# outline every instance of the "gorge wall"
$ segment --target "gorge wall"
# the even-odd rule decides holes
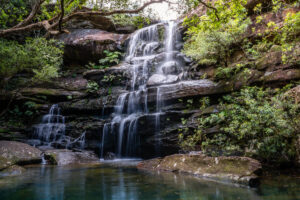
[[[300,51],[299,45],[292,51],[297,61],[291,64],[283,64],[280,53],[275,46],[269,49],[259,60],[255,60],[248,76],[239,73],[235,74],[229,79],[216,79],[217,66],[205,65],[199,65],[181,53],[183,42],[184,29],[179,22],[164,22],[152,25],[130,34],[114,29],[111,23],[103,19],[95,21],[104,21],[103,25],[95,24],[92,18],[77,26],[72,26],[71,33],[58,36],[65,44],[65,65],[63,69],[63,76],[50,83],[37,85],[20,90],[14,104],[22,105],[29,100],[36,103],[34,119],[24,126],[12,126],[3,124],[1,128],[0,139],[24,141],[34,138],[32,125],[41,123],[42,116],[47,114],[53,104],[57,104],[60,108],[65,121],[65,135],[74,140],[81,137],[85,132],[85,141],[84,148],[94,150],[101,158],[110,151],[120,157],[129,156],[148,158],[173,154],[181,151],[178,139],[179,129],[184,128],[182,119],[186,119],[188,127],[191,133],[197,128],[197,116],[218,112],[218,97],[237,91],[244,86],[251,85],[281,87],[292,81],[300,80],[300,69],[299,65]],[[94,62],[105,56],[104,50],[124,52],[123,62],[115,66],[104,69],[88,69],[84,66],[90,62]],[[192,99],[195,103],[201,97],[211,97],[212,105],[204,110],[194,103],[192,107],[188,107],[188,101]],[[229,62],[229,66],[233,66],[246,60],[238,50],[233,55]],[[208,129],[206,133],[213,134],[219,132],[218,127]],[[0,98],[2,106],[8,103],[9,98],[4,96]],[[249,33],[246,37],[252,39],[259,38],[258,34]],[[265,12],[266,21],[274,17],[272,13]],[[88,89],[93,81],[99,85],[92,90]],[[285,17],[277,17],[276,23],[281,24]],[[294,89],[296,98],[300,98],[299,89]],[[300,8],[294,8],[297,13]]]

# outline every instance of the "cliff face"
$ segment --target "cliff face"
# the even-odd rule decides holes
[[[113,32],[109,32],[112,26],[106,20],[103,26],[95,25],[91,22],[82,22],[68,35],[62,35],[58,37],[65,42],[65,65],[62,77],[55,80],[51,83],[38,85],[17,91],[17,96],[12,105],[22,105],[28,101],[36,102],[34,118],[23,126],[16,124],[5,123],[7,119],[2,120],[0,135],[0,139],[25,141],[32,137],[32,125],[40,123],[42,115],[48,112],[52,104],[58,104],[65,118],[66,130],[66,135],[77,139],[85,131],[85,148],[94,150],[98,153],[101,145],[103,128],[105,123],[110,120],[119,96],[130,87],[129,81],[133,78],[130,65],[122,64],[104,69],[85,69],[84,64],[102,59],[104,50],[113,51],[117,50],[125,52],[128,41],[129,35]],[[163,94],[161,100],[166,103],[162,109],[163,113],[160,117],[160,134],[156,135],[154,130],[156,116],[149,114],[141,115],[138,121],[138,134],[141,138],[140,146],[143,150],[142,157],[147,158],[155,156],[155,144],[160,143],[161,156],[181,152],[178,137],[179,130],[187,127],[192,134],[197,128],[197,117],[204,115],[218,112],[218,98],[225,94],[229,94],[240,89],[244,86],[254,85],[275,87],[279,88],[289,83],[300,79],[300,43],[290,52],[295,60],[287,64],[282,62],[280,50],[275,45],[262,54],[259,59],[249,61],[240,51],[235,51],[230,58],[228,66],[233,67],[240,63],[250,66],[248,75],[244,76],[242,72],[235,73],[229,79],[216,77],[217,67],[210,65],[200,65],[179,53],[175,55],[184,62],[184,79],[179,77],[171,83],[159,88]],[[151,111],[155,109],[157,97],[157,86],[161,84],[154,79],[154,84],[148,84],[147,102]],[[280,17],[267,11],[263,13],[266,25],[270,19],[280,25],[288,12],[299,12],[299,8],[292,8],[282,12]],[[187,102],[191,99],[198,101],[202,97],[211,97],[212,105],[204,110],[194,103],[193,107],[189,107]],[[254,24],[249,27],[246,37],[251,40],[260,39],[259,33],[265,28]],[[155,50],[158,55],[153,61],[153,66],[162,60],[159,53],[163,51],[162,47]],[[250,14],[255,5],[261,1],[252,0],[247,5]],[[193,12],[199,15],[206,13],[206,8],[201,6]],[[1,104],[6,105],[9,101],[9,94],[1,96]],[[206,133],[212,134],[220,132],[218,127],[207,129]],[[107,151],[112,151],[115,147],[112,141],[107,141]],[[89,89],[91,80],[99,85],[92,90]],[[299,90],[293,89],[295,97],[299,98]],[[177,42],[178,49],[182,48],[182,42]],[[114,77],[114,80],[107,81],[107,77]],[[182,119],[186,119],[187,123],[183,124]],[[256,32],[249,31],[255,27]],[[254,19],[254,15],[249,17]],[[87,25],[82,27],[82,23]],[[178,28],[178,32],[183,30]]]

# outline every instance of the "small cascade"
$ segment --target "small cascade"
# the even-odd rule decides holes
[[[42,121],[41,123],[34,126],[33,125],[34,132],[33,130],[32,138],[36,140],[34,146],[56,147],[59,148],[72,148],[76,147],[77,148],[84,149],[85,141],[85,131],[82,135],[75,139],[65,135],[65,131],[66,127],[65,122],[65,118],[61,113],[59,106],[55,104],[51,106],[51,107],[48,114],[47,114],[42,117]]]
[[[134,33],[130,39],[127,51],[127,55],[124,62],[130,65],[132,74],[132,77],[129,90],[118,97],[112,116],[112,120],[104,125],[102,132],[102,138],[100,150],[101,158],[104,158],[106,141],[113,136],[115,137],[115,152],[118,157],[133,157],[138,156],[139,146],[140,139],[137,132],[138,128],[138,123],[139,117],[148,114],[155,115],[155,126],[152,130],[156,132],[155,137],[159,135],[160,129],[160,115],[162,114],[163,100],[162,102],[163,93],[160,92],[159,86],[157,86],[157,96],[155,108],[150,110],[148,106],[148,88],[149,80],[154,77],[162,77],[165,81],[159,84],[162,84],[166,82],[170,83],[178,80],[179,74],[183,71],[176,59],[174,59],[175,55],[174,48],[176,37],[176,22],[170,21],[152,25],[148,27],[139,30]],[[155,146],[159,146],[158,142]]]
[[[33,138],[39,139],[43,144],[51,146],[52,143],[59,140],[64,136],[65,136],[65,127],[66,129],[65,122],[65,118],[60,113],[60,109],[57,104],[53,104],[55,105],[52,105],[48,114],[43,116],[42,121],[41,123],[35,126],[34,125],[34,129]]]

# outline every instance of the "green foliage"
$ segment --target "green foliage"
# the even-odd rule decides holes
[[[3,80],[13,76],[17,73],[24,72],[34,73],[33,80],[36,81],[47,81],[52,78],[58,77],[58,71],[63,62],[62,55],[63,57],[62,44],[54,40],[48,40],[41,38],[34,39],[28,39],[24,45],[21,45],[16,42],[12,41],[0,40],[0,78]]]
[[[99,89],[99,85],[94,81],[88,81],[87,85],[86,90],[88,93],[96,93]]]
[[[111,52],[107,50],[104,50],[105,57],[99,60],[99,64],[91,63],[85,66],[88,68],[97,69],[104,69],[120,63],[120,59],[122,55],[122,53],[117,51]]]
[[[269,161],[289,161],[293,159],[295,155],[295,147],[291,144],[296,137],[299,130],[299,115],[300,107],[292,102],[292,100],[285,96],[282,91],[275,93],[275,91],[269,89],[265,90],[257,87],[249,87],[230,95],[224,96],[219,108],[220,112],[215,114],[211,114],[206,117],[201,117],[198,122],[199,126],[194,134],[186,138],[182,139],[182,147],[189,149],[197,144],[201,145],[202,149],[215,155],[223,151],[223,154],[241,153],[245,155],[257,157]],[[205,134],[205,130],[219,125],[219,133],[211,135]]]
[[[112,16],[112,19],[115,24],[122,26],[133,26],[139,29],[144,27],[145,25],[149,25],[151,22],[151,18],[143,15],[132,16],[127,14],[117,14]]]
[[[117,51],[112,52],[105,50],[104,49],[105,58],[103,58],[99,60],[99,64],[100,64],[105,67],[107,67],[117,64],[119,64],[120,60],[120,55],[121,57],[122,53]]]
[[[231,67],[225,67],[227,68],[221,67],[217,68],[215,76],[216,80],[220,80],[224,79],[227,80],[233,77],[241,72],[247,72],[249,70],[245,64],[236,64],[235,66]]]
[[[259,15],[256,18],[255,23],[259,25],[265,27],[261,30],[257,31],[258,36],[262,36],[262,39],[255,41],[255,43],[248,42],[244,44],[246,51],[249,57],[256,59],[260,57],[263,53],[268,51],[272,45],[276,45],[280,47],[279,51],[282,51],[282,63],[291,63],[298,59],[293,55],[293,51],[300,40],[298,36],[300,32],[300,13],[298,12],[294,13],[293,11],[287,12],[286,17],[282,12],[289,4],[286,2],[276,0],[272,0],[271,8],[273,13],[277,15],[283,15],[284,21],[282,25],[273,21],[267,21],[263,15]],[[259,14],[261,13],[261,7],[256,6],[255,11]],[[256,32],[255,28],[253,28],[252,32]]]
[[[21,106],[15,105],[13,109],[9,111],[10,115],[17,118],[21,118],[32,117],[37,112],[36,109],[36,103],[31,101],[27,101],[22,105]]]
[[[109,74],[110,75],[105,75],[102,80],[102,82],[109,83],[113,82],[117,77],[115,75]]]
[[[0,13],[0,29],[10,27],[17,24],[18,23],[23,20],[23,18],[27,16],[30,11],[31,0],[0,0],[0,6],[1,4]]]
[[[208,5],[216,9],[208,9],[205,15],[200,17],[194,16],[190,18],[186,18],[184,21],[184,25],[188,27],[187,33],[189,37],[184,46],[183,52],[187,55],[198,61],[201,64],[215,64],[220,63],[227,66],[228,59],[231,53],[231,46],[241,41],[243,34],[250,23],[250,19],[247,17],[247,13],[244,7],[246,1],[232,1],[218,0],[213,3],[208,2]]]

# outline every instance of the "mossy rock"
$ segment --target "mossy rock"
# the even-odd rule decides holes
[[[57,165],[57,161],[56,154],[52,153],[47,153],[49,154],[45,154],[45,159],[50,163],[48,164]]]
[[[244,184],[251,186],[257,186],[259,183],[259,175],[262,167],[259,161],[247,157],[229,156],[211,157],[200,153],[195,154],[176,154],[159,159],[155,159],[139,163],[137,167],[140,169],[168,171],[186,173],[192,174],[194,175],[212,179],[219,181],[230,181],[234,183]]]

